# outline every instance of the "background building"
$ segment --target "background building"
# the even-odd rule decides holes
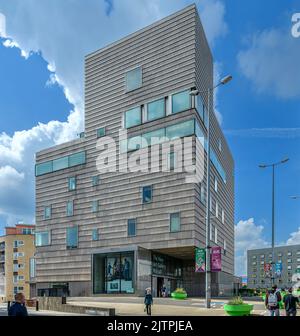
[[[160,168],[165,157],[170,172],[109,172],[100,174],[96,167],[96,161],[100,151],[96,146],[97,141],[107,135],[116,141],[118,153],[117,163],[121,156],[130,156],[141,148],[147,149],[152,137],[191,138],[193,142],[191,157],[194,163],[200,155],[196,148],[196,141],[200,140],[204,152],[207,122],[207,93],[196,96],[190,94],[192,90],[204,91],[213,86],[213,60],[195,4],[87,56],[85,60],[85,131],[78,139],[38,152],[36,156],[36,241],[37,245],[36,274],[38,294],[54,295],[69,291],[72,296],[112,293],[144,294],[145,287],[152,287],[154,294],[159,295],[160,288],[164,285],[171,291],[182,285],[190,295],[204,295],[205,274],[195,273],[195,247],[205,247],[205,213],[206,199],[205,166],[206,154],[201,158],[204,180],[198,183],[186,183],[187,172],[176,172],[179,153],[173,145],[165,154],[159,144],[155,147],[159,155],[157,161]],[[232,293],[234,280],[234,161],[214,113],[211,122],[212,131],[211,209],[212,223],[210,235],[212,246],[220,246],[222,250],[222,272],[212,274],[212,295]],[[128,131],[128,141],[119,141],[118,137],[120,129]],[[141,135],[146,140],[146,144],[141,142]],[[108,156],[114,154],[108,150]]]
[[[35,226],[33,225],[18,224],[14,227],[5,227],[5,235],[0,237],[0,299],[2,302],[14,300],[14,295],[18,292],[23,292],[26,299],[31,298],[34,292],[34,284],[30,284],[30,273],[34,264],[34,255],[35,251],[34,240],[34,234]]]
[[[272,248],[265,248],[263,249],[248,250],[247,253],[248,285],[249,288],[269,288],[271,285],[271,278],[272,277],[268,276],[269,270],[264,266],[272,262]],[[275,282],[278,287],[291,287],[295,282],[293,282],[293,275],[300,272],[300,245],[291,245],[287,246],[279,246],[275,247],[274,252],[274,263],[282,263],[282,269],[281,276],[275,276]]]

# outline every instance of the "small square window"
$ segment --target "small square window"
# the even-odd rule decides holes
[[[152,200],[152,186],[144,186],[142,189],[142,193],[143,201],[144,205],[146,203],[150,203]]]
[[[92,232],[92,240],[95,241],[99,240],[99,234],[98,229],[93,229]]]
[[[69,177],[68,180],[68,185],[69,191],[73,191],[76,190],[76,177]]]
[[[92,184],[93,186],[97,186],[99,183],[100,177],[98,176],[93,176],[92,179]]]
[[[180,219],[180,213],[174,213],[170,214],[170,232],[176,232],[180,231],[181,220]]]
[[[140,106],[131,109],[125,112],[124,116],[125,120],[125,128],[128,128],[139,125],[142,123],[142,117],[141,108]]]
[[[190,90],[182,92],[172,95],[172,114],[187,110],[191,108],[191,99]]]
[[[165,100],[164,98],[148,103],[147,106],[147,121],[149,121],[164,117],[166,112],[165,111]]]
[[[106,131],[105,127],[104,127],[97,129],[97,138],[98,138],[102,137],[106,135]]]
[[[142,68],[140,67],[138,67],[134,69],[126,72],[125,76],[126,86],[126,92],[127,92],[140,88],[142,85]]]
[[[128,222],[128,236],[135,236],[136,234],[136,219],[129,219]]]
[[[50,219],[51,219],[51,216],[52,210],[51,206],[47,206],[45,207],[44,208],[44,218],[45,220]]]

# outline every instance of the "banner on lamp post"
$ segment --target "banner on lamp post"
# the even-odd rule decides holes
[[[195,253],[195,272],[205,272],[206,268],[206,252],[204,248],[196,248]]]
[[[222,270],[221,253],[221,247],[217,246],[216,247],[212,247],[211,252],[211,271],[214,272],[218,272]]]

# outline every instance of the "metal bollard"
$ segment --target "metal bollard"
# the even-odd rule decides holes
[[[36,300],[36,311],[39,311],[39,302],[40,301]]]

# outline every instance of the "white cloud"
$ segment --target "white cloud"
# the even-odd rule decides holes
[[[194,2],[193,0],[168,0],[164,1],[156,0],[127,0],[101,1],[97,0],[83,1],[77,1],[75,6],[73,0],[26,0],[0,0],[0,10],[3,14],[0,18],[0,35],[5,25],[5,16],[7,25],[5,35],[4,46],[19,49],[22,57],[28,58],[33,52],[39,52],[48,63],[49,79],[45,85],[59,84],[64,92],[67,99],[74,106],[66,122],[50,121],[46,124],[39,124],[31,129],[20,132],[16,132],[11,136],[4,133],[0,134],[0,168],[10,166],[10,170],[22,175],[23,179],[14,178],[15,187],[11,189],[4,186],[0,190],[0,215],[5,216],[10,223],[18,219],[26,221],[33,220],[34,208],[34,155],[36,151],[74,138],[83,128],[83,106],[84,56],[88,53],[98,49],[183,7]],[[205,30],[210,43],[215,43],[217,38],[224,35],[227,29],[224,20],[225,8],[221,0],[204,0],[198,2]],[[8,171],[0,170],[0,178],[5,183]]]
[[[238,61],[241,72],[252,82],[255,90],[259,93],[266,92],[277,96],[284,99],[300,97],[300,69],[299,64],[300,46],[299,39],[293,38],[289,29],[285,30],[275,29],[276,28],[262,31],[254,35],[250,40],[248,47],[238,54]]]
[[[293,245],[300,244],[300,227],[297,229],[299,230],[290,234],[290,238],[287,240],[286,244],[289,245]]]
[[[264,239],[263,234],[264,226],[255,224],[254,218],[250,218],[247,220],[240,220],[235,226],[235,273],[238,275],[243,275],[247,274],[247,250],[251,249],[262,248],[270,246],[270,244]]]

